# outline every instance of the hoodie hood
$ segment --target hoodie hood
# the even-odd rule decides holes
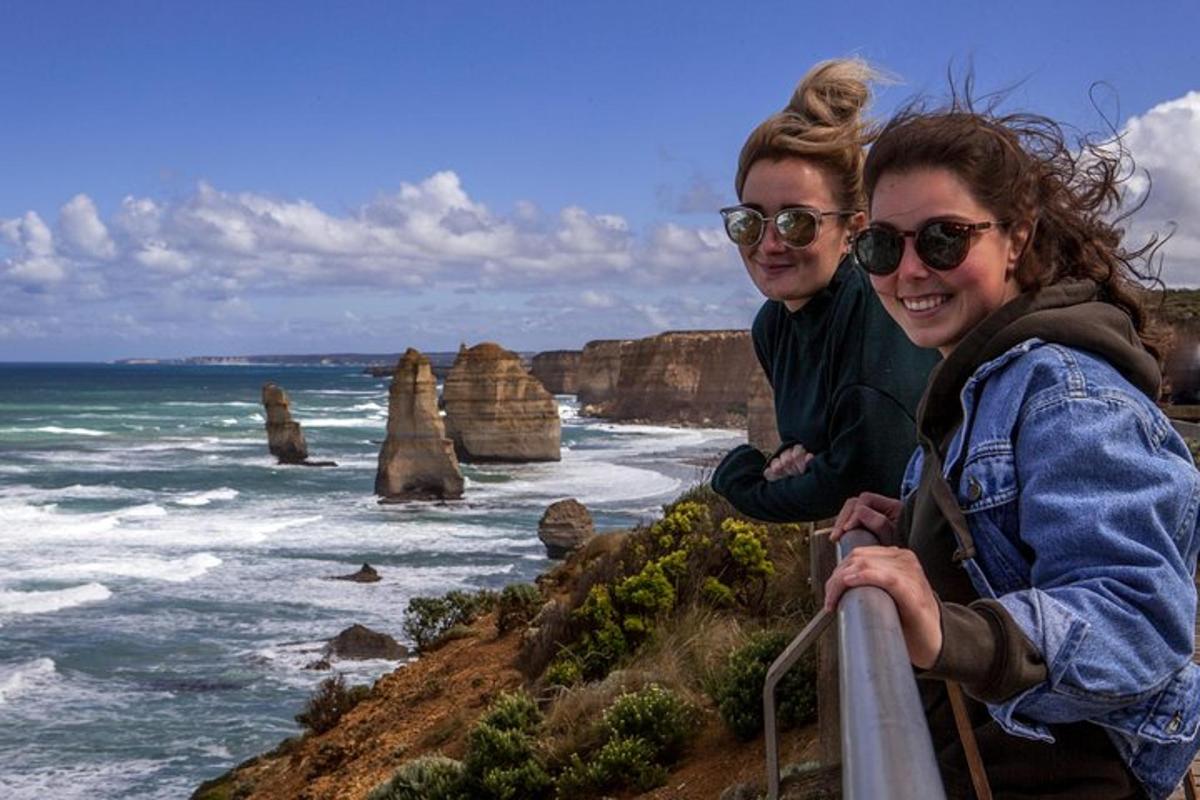
[[[1071,279],[1037,291],[1023,294],[1001,307],[977,325],[931,373],[929,386],[918,408],[918,430],[936,443],[957,424],[958,396],[964,384],[979,366],[1001,355],[1022,342],[1032,338],[1089,351],[1105,359],[1135,386],[1153,400],[1158,399],[1162,375],[1157,361],[1144,347],[1128,314],[1117,306],[1099,299],[1099,286],[1092,280]]]

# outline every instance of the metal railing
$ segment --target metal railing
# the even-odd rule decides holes
[[[843,799],[862,800],[885,797],[901,800],[938,800],[945,797],[930,735],[902,635],[895,604],[885,590],[867,586],[848,590],[842,595],[836,613],[839,637],[839,670]],[[778,682],[833,621],[834,615],[822,610],[769,667],[763,694],[768,776],[768,799],[775,800],[779,797],[779,766],[774,693]],[[838,543],[838,559],[844,558],[854,547],[878,544],[873,535],[862,529],[847,532]]]

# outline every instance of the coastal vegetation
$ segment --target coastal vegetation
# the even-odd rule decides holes
[[[273,763],[266,755],[226,775],[224,784],[250,799],[292,796],[435,800],[647,796],[691,770],[707,770],[686,796],[714,796],[738,778],[756,780],[761,773],[762,687],[766,669],[812,612],[807,540],[812,526],[764,524],[742,517],[706,486],[698,486],[666,506],[660,519],[630,531],[597,536],[533,584],[515,584],[501,591],[458,592],[412,600],[404,614],[404,629],[421,650],[421,659],[379,680],[368,696],[322,733],[315,728]],[[793,669],[779,692],[781,728],[803,728],[816,717],[812,662]],[[783,753],[811,759],[811,732],[792,736]],[[735,768],[723,767],[715,754],[739,759]],[[333,690],[323,684],[309,707]]]

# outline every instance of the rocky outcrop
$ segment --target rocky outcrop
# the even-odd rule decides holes
[[[538,533],[540,539],[546,547],[548,556],[553,559],[562,559],[581,546],[594,535],[594,527],[592,518],[586,507],[573,498],[552,503],[539,520]]]
[[[389,635],[377,632],[358,624],[356,624],[344,630],[329,642],[325,650],[326,657],[333,656],[343,659],[358,660],[375,659],[398,660],[408,657],[408,650]]]
[[[280,464],[302,464],[308,459],[307,445],[299,423],[292,419],[289,400],[285,391],[273,382],[268,382],[263,385],[261,394],[266,416],[266,427],[270,453],[278,458]]]
[[[522,365],[518,356],[494,343],[483,343],[471,348],[462,348],[444,384],[443,391],[447,434],[453,441],[456,454],[463,462],[513,462],[556,461],[560,459],[561,422],[555,400],[546,390]]]
[[[339,580],[360,583],[373,583],[378,582],[382,579],[377,570],[365,562],[360,569],[353,573],[345,575],[331,577],[330,580]]]
[[[611,400],[614,396],[618,386],[621,364],[621,354],[622,346],[628,344],[628,340],[596,340],[587,343],[582,350],[577,378],[577,396],[581,406],[599,404]]]
[[[555,350],[536,354],[532,360],[531,372],[551,394],[576,394],[578,389],[577,379],[581,357],[581,351],[565,350]]]
[[[767,453],[774,453],[779,447],[781,442],[777,427],[774,399],[772,387],[761,369],[752,369],[747,402],[747,416],[748,440],[750,444]]]
[[[380,451],[374,492],[386,501],[396,502],[415,499],[450,499],[462,497],[463,481],[451,440],[447,437],[437,406],[436,383],[428,359],[410,347],[397,363],[389,391],[387,437]]]
[[[669,332],[631,342],[621,349],[619,376],[615,396],[596,410],[597,415],[614,420],[731,427],[746,426],[748,391],[752,375],[761,369],[754,355],[749,331],[693,331],[689,332]]]

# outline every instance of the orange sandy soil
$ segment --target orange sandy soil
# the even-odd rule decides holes
[[[520,688],[523,678],[513,665],[521,638],[518,630],[497,638],[494,615],[487,615],[472,625],[473,637],[455,640],[378,680],[369,698],[346,715],[334,729],[320,736],[308,736],[291,747],[261,756],[235,769],[230,786],[240,788],[237,796],[253,800],[362,800],[372,788],[390,776],[399,765],[419,755],[440,752],[459,759],[463,756],[467,732],[498,692]],[[658,800],[697,798],[713,800],[729,785],[750,780],[761,787],[766,780],[763,738],[749,743],[737,743],[711,708],[706,710],[704,729],[682,760],[673,767],[666,785],[637,797]],[[782,764],[816,760],[815,726],[783,733],[780,748]]]

